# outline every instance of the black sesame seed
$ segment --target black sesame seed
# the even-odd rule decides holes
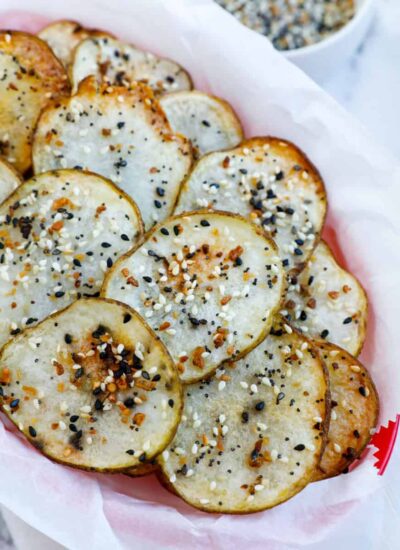
[[[203,120],[202,123],[204,126],[209,127],[210,127],[210,123],[206,120]]]
[[[128,408],[132,408],[134,406],[134,402],[133,398],[128,397],[130,398],[125,399],[123,403],[124,403],[124,406]]]
[[[81,367],[75,371],[75,379],[78,379],[83,376],[84,372],[84,369]]]
[[[127,313],[125,315],[124,313],[123,322],[124,324],[128,323],[131,320],[132,316],[131,314]]]
[[[11,408],[15,408],[18,407],[20,399],[19,401],[19,399],[15,399],[11,401],[10,406]]]
[[[169,235],[169,231],[165,228],[163,228],[165,227],[161,228],[160,232],[164,235],[168,236]]]
[[[70,421],[73,423],[75,423],[79,418],[79,416],[77,415],[73,415],[70,417]]]
[[[162,203],[160,201],[156,200],[154,200],[154,204],[157,209],[161,209],[162,207]]]
[[[241,417],[242,417],[242,421],[245,423],[247,423],[249,420],[249,413],[245,411],[243,411]]]
[[[294,449],[294,450],[299,451],[303,451],[305,449],[305,445],[303,444],[299,444],[295,446]]]
[[[365,387],[361,386],[360,388],[359,386],[359,392],[363,397],[367,397],[367,392]]]
[[[125,234],[121,234],[121,239],[125,241],[129,241],[129,237]]]
[[[64,339],[65,343],[67,344],[71,344],[72,342],[72,337],[69,333],[65,334]]]
[[[173,399],[169,399],[168,401],[168,405],[172,408],[174,407],[174,401]]]
[[[73,263],[76,267],[81,267],[81,262],[79,260],[75,259],[74,258]]]
[[[259,401],[261,402],[256,403],[255,408],[257,411],[261,411],[263,410],[265,406],[265,402],[263,401]]]
[[[117,124],[117,128],[120,129],[121,129],[125,126],[125,122],[118,122]]]
[[[157,187],[156,190],[156,192],[159,197],[163,197],[165,194],[165,190],[163,188],[159,187]]]
[[[200,221],[200,225],[204,227],[209,227],[210,225],[210,224],[206,219],[205,221],[204,219]]]
[[[241,266],[243,264],[243,260],[239,257],[237,258],[236,258],[234,263],[235,263],[236,266]]]
[[[78,431],[76,425],[74,423],[70,423],[69,426],[70,431],[75,432],[77,432]]]
[[[152,282],[152,278],[149,276],[143,276],[143,280],[148,283],[151,283]]]
[[[322,331],[320,335],[320,337],[324,339],[328,336],[329,332],[327,329],[326,329]]]
[[[348,324],[352,322],[352,317],[348,317],[344,319],[343,324]]]
[[[103,404],[101,400],[100,399],[96,399],[95,404],[95,410],[99,410],[98,411],[103,409]]]
[[[126,451],[127,454],[132,456],[133,454],[134,456],[134,450],[132,449],[130,449]]]
[[[276,402],[278,405],[279,403],[285,396],[286,395],[282,392],[280,392],[277,397]]]
[[[297,248],[295,248],[294,251],[295,255],[299,256],[304,254],[303,253],[301,249]]]
[[[28,427],[29,433],[31,436],[32,437],[36,437],[37,433],[35,429],[31,426]]]
[[[101,245],[103,248],[107,248],[111,247],[111,244],[107,242],[102,242]]]
[[[27,319],[26,324],[27,325],[29,325],[34,323],[39,320],[36,318],[31,318],[31,317]]]

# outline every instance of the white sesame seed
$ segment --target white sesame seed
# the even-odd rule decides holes
[[[357,373],[361,371],[361,368],[357,365],[354,365],[350,366],[350,368],[352,371]]]
[[[342,450],[340,445],[336,443],[334,443],[333,448],[334,446],[334,451],[337,453],[341,453]]]
[[[221,380],[218,384],[218,390],[221,391],[225,388],[226,384],[226,382]]]

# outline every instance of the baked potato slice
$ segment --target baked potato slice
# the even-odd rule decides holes
[[[363,288],[356,278],[338,265],[331,250],[325,242],[321,241],[310,258],[304,270],[298,275],[293,275],[291,279],[284,308],[282,312],[296,327],[310,337],[320,341],[326,340],[340,346],[355,356],[360,353],[366,336],[366,331],[368,311],[368,303],[366,294]]]
[[[330,343],[314,343],[329,372],[331,399],[331,415],[327,443],[316,476],[316,480],[335,476],[345,471],[360,455],[369,442],[374,429],[377,423],[379,411],[379,399],[373,382],[368,372],[360,362],[344,350]]]
[[[125,86],[130,87],[133,81],[140,81],[148,85],[157,95],[173,91],[192,89],[192,84],[190,76],[180,65],[171,60],[159,57],[148,52],[143,51],[131,45],[110,37],[90,37],[80,43],[75,50],[71,70],[71,79],[74,91],[78,88],[80,82],[88,76],[92,75],[96,77],[100,84],[104,82],[116,86]]]
[[[187,383],[192,383],[213,373],[223,360],[242,356],[258,344],[269,331],[273,315],[280,307],[282,294],[287,286],[275,243],[266,236],[263,231],[240,216],[222,212],[204,212],[200,211],[173,217],[159,225],[146,235],[145,241],[117,262],[105,280],[100,295],[125,302],[141,313],[164,342],[181,372],[181,379]]]
[[[13,166],[4,160],[0,158],[0,204],[24,181],[20,175]]]
[[[309,341],[290,327],[283,318],[277,316],[270,334],[264,341],[240,361],[223,363],[214,378],[184,388],[185,403],[181,423],[174,439],[167,448],[157,459],[161,466],[163,482],[168,484],[174,492],[194,507],[210,512],[243,513],[257,512],[277,505],[292,497],[312,481],[324,447],[329,413],[329,396],[327,379],[323,364]]]
[[[45,42],[34,36],[26,33],[13,31],[0,31],[0,155],[13,165],[22,173],[26,172],[31,166],[31,153],[33,133],[37,120],[42,109],[52,100],[67,94],[70,90],[67,75],[62,65]]]
[[[159,466],[155,458],[150,461],[139,464],[139,465],[124,472],[127,475],[133,477],[141,477],[155,473],[159,470]]]
[[[106,270],[142,236],[142,224],[139,212],[134,202],[111,182],[97,175],[76,170],[63,170],[41,174],[20,185],[0,206],[0,280],[0,346],[23,329],[40,321],[56,310],[63,308],[78,298],[98,295]]]
[[[290,142],[271,137],[246,139],[239,147],[227,151],[210,153],[199,160],[191,173],[183,184],[175,212],[179,213],[200,208],[210,208],[231,211],[245,216],[268,232],[278,245],[283,263],[287,271],[301,268],[311,255],[318,241],[325,218],[327,205],[324,184],[317,170],[300,150]]]
[[[67,69],[71,65],[74,50],[79,43],[89,37],[100,36],[106,36],[113,37],[110,33],[96,29],[86,28],[76,21],[70,20],[59,20],[51,23],[44,28],[38,33],[38,37],[47,43],[61,62]]]
[[[181,182],[190,170],[192,159],[190,142],[183,137],[173,133],[162,109],[148,86],[136,83],[133,88],[99,86],[93,77],[89,77],[80,86],[76,95],[46,109],[41,116],[36,130],[33,149],[33,158],[35,174],[53,169],[81,167],[103,175],[119,185],[134,198],[140,209],[146,228],[169,216],[173,210]]]
[[[48,317],[36,326],[26,330],[4,346],[0,354],[1,408],[31,443],[44,454],[53,460],[79,468],[102,471],[119,471],[140,465],[162,451],[173,437],[180,419],[182,404],[182,391],[177,371],[164,345],[140,316],[128,306],[112,301],[92,298],[77,301],[67,308]]]
[[[236,146],[243,140],[243,131],[240,121],[230,105],[224,100],[199,91],[183,91],[167,94],[160,98],[161,106],[166,114],[173,131],[184,135],[191,140],[194,151],[197,158],[207,153]]]

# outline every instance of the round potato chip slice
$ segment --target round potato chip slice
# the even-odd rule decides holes
[[[19,186],[0,206],[0,345],[26,327],[34,324],[81,297],[98,295],[106,270],[142,236],[142,224],[139,211],[133,201],[109,181],[97,175],[76,170],[63,170],[56,172],[49,172],[33,178]]]
[[[74,50],[79,43],[91,36],[113,36],[109,33],[101,30],[85,28],[78,22],[70,20],[61,20],[50,23],[38,33],[39,38],[46,42],[66,68],[71,64]]]
[[[266,230],[276,241],[286,270],[298,269],[307,261],[316,245],[325,219],[327,205],[324,185],[318,172],[303,153],[291,143],[280,139],[268,137],[245,140],[240,146],[229,151],[211,153],[203,157],[195,166],[182,187],[175,212],[179,213],[200,208],[212,208],[230,211],[243,215]]]
[[[314,343],[329,372],[331,400],[331,415],[327,443],[316,476],[316,480],[332,477],[344,472],[362,453],[369,442],[374,429],[377,423],[379,411],[379,399],[373,382],[368,372],[362,364],[344,350],[330,343]]]
[[[81,85],[76,95],[62,101],[44,111],[37,126],[33,149],[34,169],[37,174],[51,169],[80,167],[91,170],[111,179],[132,196],[139,206],[146,228],[150,228],[158,220],[162,220],[171,214],[178,194],[180,185],[190,168],[192,160],[190,143],[184,137],[173,134],[164,113],[148,87],[138,83],[132,90],[122,87],[116,88],[98,86],[93,77],[89,77]]]
[[[71,78],[74,91],[78,88],[80,82],[88,76],[95,75],[99,82],[113,85],[130,87],[133,81],[140,81],[149,86],[157,94],[181,90],[188,90],[192,88],[192,84],[190,76],[182,67],[172,60],[161,58],[148,52],[143,51],[131,45],[110,37],[91,37],[81,42],[75,49],[71,71]]]
[[[0,31],[0,154],[22,173],[29,169],[32,162],[31,155],[33,132],[41,111],[52,99],[56,99],[69,92],[69,85],[67,75],[62,65],[45,42],[34,36],[23,32]]]
[[[13,166],[4,160],[0,158],[0,204],[23,182],[22,178]]]
[[[321,241],[310,258],[305,269],[300,274],[291,276],[289,288],[282,313],[300,330],[312,338],[320,341],[327,340],[342,347],[355,356],[360,353],[365,339],[368,311],[368,305],[366,293],[356,278],[339,266],[327,244]]]
[[[117,471],[139,465],[161,452],[173,437],[180,419],[182,404],[182,391],[177,371],[165,347],[140,316],[126,305],[111,301],[91,298],[77,301],[65,309],[50,316],[35,327],[26,330],[3,347],[0,356],[1,408],[36,448],[53,460],[84,469],[104,471]]]
[[[280,307],[282,294],[285,289],[285,277],[275,244],[257,227],[239,216],[221,212],[195,212],[170,218],[147,234],[144,242],[117,262],[104,283],[102,295],[128,303],[143,315],[167,346],[181,373],[182,380],[191,383],[213,373],[223,360],[240,356],[252,349],[269,331],[273,315]]]
[[[130,469],[124,472],[127,475],[134,477],[141,477],[155,473],[160,469],[155,457],[153,460],[146,462],[142,463],[136,467]]]
[[[247,513],[259,511],[276,506],[296,494],[313,479],[325,442],[329,404],[328,386],[324,366],[309,341],[291,329],[282,318],[276,317],[270,335],[241,361],[225,363],[215,377],[184,389],[185,403],[181,423],[173,441],[157,460],[161,466],[164,480],[176,494],[195,507],[209,512]]]
[[[240,121],[230,105],[222,99],[195,90],[193,91],[184,91],[167,94],[160,99],[160,103],[166,114],[171,126],[174,131],[184,135],[191,140],[196,156],[200,157],[207,153],[236,146],[243,140],[243,131]]]

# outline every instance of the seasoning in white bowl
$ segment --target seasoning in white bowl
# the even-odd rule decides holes
[[[240,22],[254,30],[268,37],[278,50],[293,50],[317,43],[338,31],[354,17],[356,9],[355,0],[216,0],[219,4],[237,18]]]

